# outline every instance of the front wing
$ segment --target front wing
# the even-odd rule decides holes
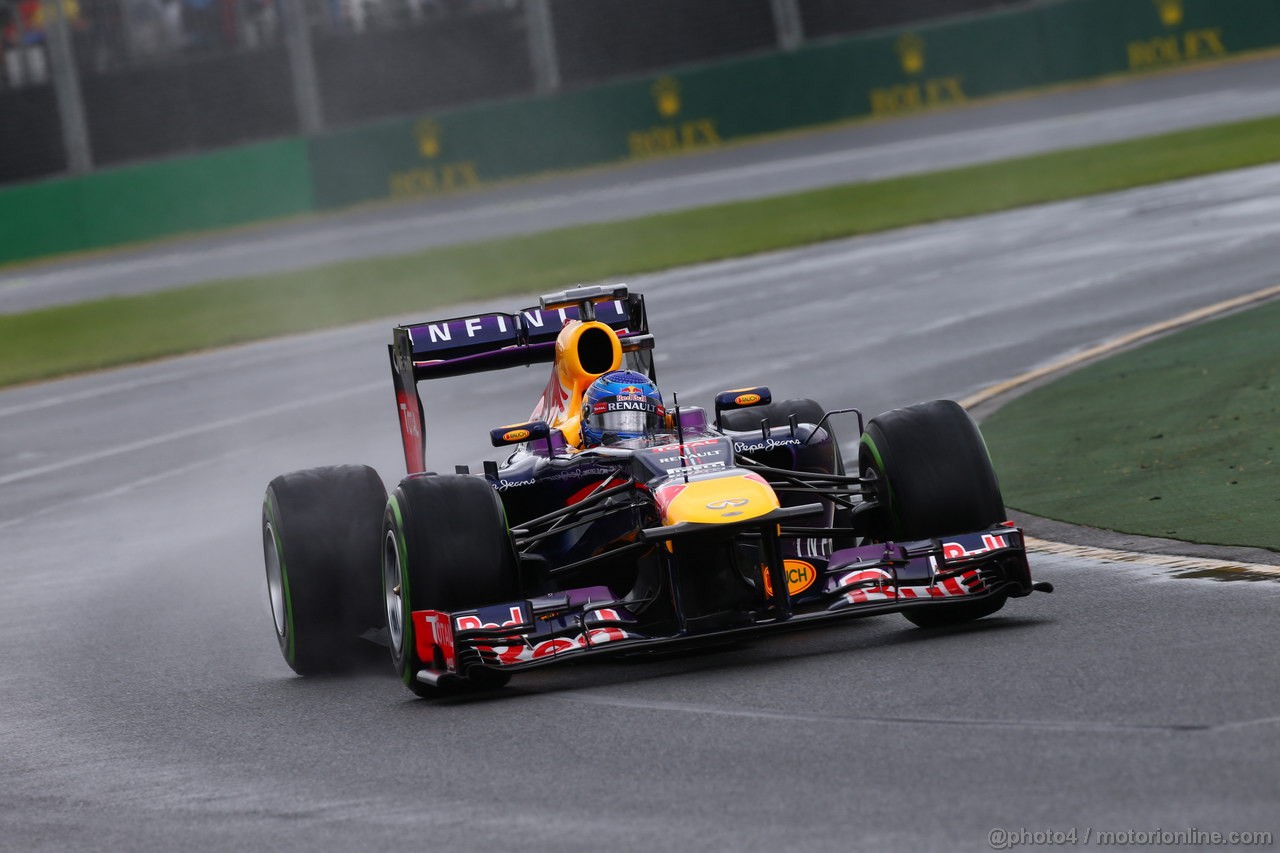
[[[842,618],[876,615],[1000,596],[1023,597],[1035,590],[1052,591],[1048,583],[1031,584],[1022,529],[1003,525],[988,531],[904,544],[886,543],[841,550],[833,553],[819,578],[821,595],[807,595],[805,603],[773,607],[746,624],[709,631],[684,630],[656,635],[606,587],[586,587],[530,599],[451,613],[429,610],[411,613],[419,658],[436,664],[417,673],[417,680],[433,685],[478,669],[517,671],[590,656],[697,643],[711,639],[750,635]]]

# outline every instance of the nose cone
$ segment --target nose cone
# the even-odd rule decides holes
[[[756,474],[734,474],[719,477],[666,484],[657,490],[655,496],[664,514],[664,524],[670,525],[682,522],[712,524],[740,521],[764,515],[778,508],[779,502],[771,487]]]

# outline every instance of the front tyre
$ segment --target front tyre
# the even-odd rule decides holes
[[[268,596],[278,643],[286,662],[299,675],[338,671],[357,659],[363,643],[358,637],[382,624],[378,584],[378,562],[381,517],[387,494],[378,473],[367,466],[338,466],[298,471],[275,478],[267,488],[261,517]]]
[[[393,662],[402,682],[418,696],[436,696],[436,688],[417,680],[417,672],[425,668],[441,670],[444,662],[419,658],[412,617],[413,611],[430,610],[452,612],[521,599],[518,562],[500,498],[486,480],[471,475],[436,475],[405,478],[387,502],[382,528],[382,582],[385,617]],[[483,686],[500,686],[508,680],[506,674],[477,671],[473,680]]]
[[[877,416],[868,423],[859,445],[859,470],[875,482],[875,496],[880,505],[872,521],[872,537],[884,541],[912,541],[985,530],[1005,521],[1007,517],[1000,488],[984,441],[973,419],[955,401],[941,400],[909,406]],[[1005,595],[987,599],[930,605],[903,612],[906,619],[921,627],[938,627],[971,621],[995,613],[1005,604]]]
[[[894,410],[874,417],[867,425],[859,447],[860,471],[875,475],[876,497],[884,510],[876,521],[875,539],[911,541],[988,529],[1006,520],[1003,500],[984,440],[969,414],[954,401],[939,400]]]

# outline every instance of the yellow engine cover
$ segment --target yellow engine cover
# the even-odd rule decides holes
[[[552,427],[561,430],[569,446],[578,447],[581,442],[581,410],[583,392],[601,374],[621,368],[622,360],[622,348],[616,333],[607,325],[596,321],[584,322],[572,320],[565,324],[557,338],[555,360],[550,381],[539,405],[534,411],[533,418],[547,421]]]

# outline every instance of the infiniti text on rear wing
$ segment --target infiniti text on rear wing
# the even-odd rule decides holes
[[[555,340],[566,322],[580,317],[577,305],[551,309],[533,307],[514,313],[487,313],[395,327],[389,352],[408,471],[415,474],[425,470],[424,412],[417,386],[420,380],[466,375],[513,367],[552,363],[555,358]],[[612,327],[628,350],[651,348],[643,295],[631,293],[624,298],[596,303],[595,319]]]

